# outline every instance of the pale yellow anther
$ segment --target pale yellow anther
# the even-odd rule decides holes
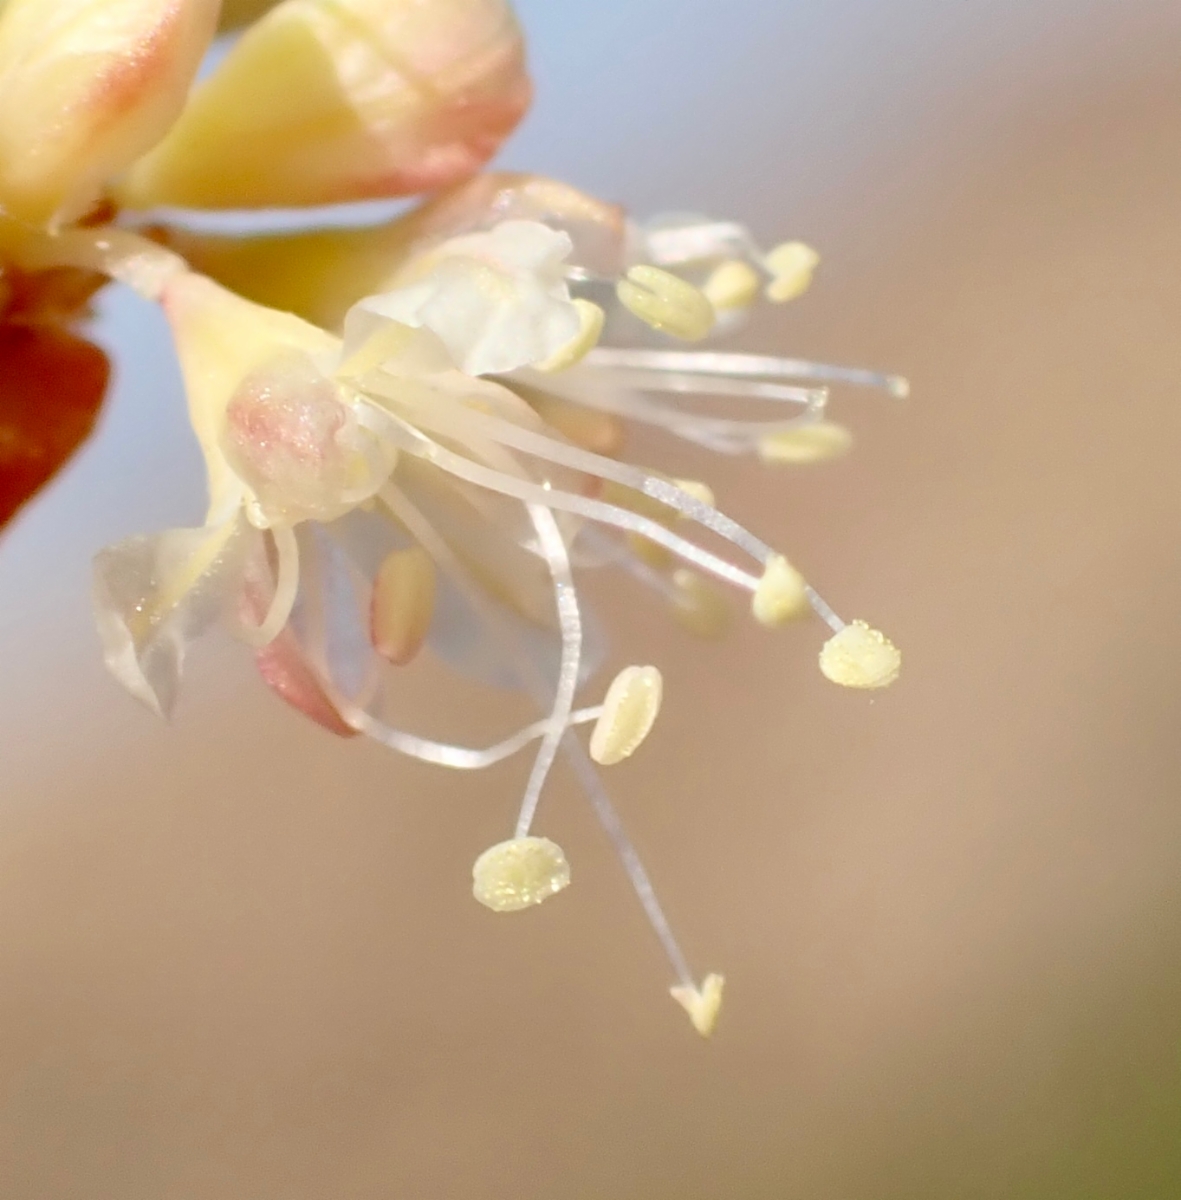
[[[888,686],[899,677],[901,658],[900,652],[880,631],[871,628],[863,621],[857,620],[847,625],[824,644],[819,657],[821,671],[827,678],[841,686],[864,689],[873,689]]]
[[[773,628],[801,616],[809,610],[805,579],[782,555],[772,555],[767,561],[763,574],[752,596],[752,611],[756,619],[766,627]]]
[[[724,593],[703,576],[687,568],[679,568],[672,574],[672,582],[676,592],[673,601],[673,612],[679,623],[692,634],[707,639],[718,639],[726,633],[732,621],[732,611]]]
[[[561,847],[542,837],[528,836],[510,840],[493,846],[480,855],[473,866],[473,894],[476,900],[495,912],[513,912],[539,904],[570,884],[570,868]]]
[[[695,341],[704,338],[713,327],[716,318],[713,306],[702,291],[671,273],[649,265],[637,265],[628,270],[627,278],[617,284],[616,292],[621,303],[632,313],[651,327],[686,341]]]
[[[852,443],[852,435],[846,428],[833,422],[819,421],[799,428],[768,434],[760,439],[757,447],[759,456],[765,463],[775,465],[812,463],[839,456],[847,452]]]
[[[427,635],[433,614],[436,582],[433,562],[425,550],[416,546],[403,550],[393,551],[382,562],[374,582],[371,604],[371,637],[374,648],[386,659],[396,665],[406,665],[417,655]]]
[[[777,246],[766,255],[763,265],[773,278],[765,290],[766,297],[774,303],[782,303],[795,299],[804,293],[810,285],[814,271],[819,262],[819,256],[812,248],[801,242],[787,242]]]
[[[701,481],[682,479],[674,479],[673,484],[701,503],[709,507],[716,507],[716,497],[709,485]]]
[[[589,747],[591,757],[601,765],[613,765],[631,756],[647,737],[659,712],[662,699],[662,675],[656,666],[629,666],[619,673],[610,686],[604,701],[603,710],[592,733]]]
[[[599,306],[590,301],[576,297],[572,302],[578,312],[581,324],[579,333],[547,359],[533,364],[537,370],[550,373],[564,370],[578,363],[597,344],[605,322],[605,313]]]
[[[678,985],[670,988],[670,994],[686,1011],[695,1030],[702,1036],[708,1038],[712,1033],[716,1025],[723,997],[724,978],[721,974],[710,973],[699,988],[685,985]]]
[[[702,287],[703,293],[718,312],[748,308],[758,297],[762,282],[761,275],[749,264],[741,259],[723,261],[711,274]]]

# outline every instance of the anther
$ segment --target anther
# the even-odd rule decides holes
[[[704,980],[701,986],[679,985],[670,988],[670,994],[686,1011],[695,1030],[703,1037],[709,1038],[716,1025],[723,997],[724,976],[712,972]]]
[[[864,689],[873,689],[888,686],[899,677],[901,658],[900,652],[880,631],[871,628],[863,621],[857,620],[847,625],[824,644],[819,657],[821,671],[827,678],[841,686]]]
[[[601,765],[613,765],[631,756],[647,737],[659,712],[662,698],[662,675],[656,666],[629,666],[618,674],[608,689],[600,716],[591,735],[589,750],[592,759]]]
[[[748,263],[740,259],[731,259],[723,262],[711,273],[702,288],[703,293],[718,312],[745,309],[757,299],[761,284],[761,277]]]
[[[819,256],[812,248],[801,242],[787,242],[774,247],[764,258],[764,266],[773,278],[764,291],[771,302],[782,303],[795,299],[804,293],[810,285],[814,271],[819,262]]]
[[[581,324],[577,335],[547,358],[533,365],[539,371],[550,373],[564,370],[578,363],[597,343],[602,332],[605,320],[605,313],[599,306],[588,300],[577,298],[572,301],[577,310]]]
[[[383,561],[376,575],[371,599],[371,640],[378,653],[394,665],[406,665],[417,655],[427,635],[434,609],[435,587],[435,570],[431,559],[423,548],[415,546],[408,549],[391,552]]]
[[[752,612],[756,619],[766,627],[774,628],[802,615],[810,609],[805,579],[782,555],[773,555],[767,560],[763,574],[752,596]]]
[[[542,837],[526,836],[497,844],[480,854],[473,867],[473,894],[476,900],[495,912],[513,912],[539,904],[570,884],[570,871],[564,853],[556,843]]]
[[[620,302],[637,317],[652,327],[685,341],[695,341],[704,338],[714,326],[715,313],[712,305],[703,292],[675,275],[649,265],[636,265],[629,270],[626,278],[617,284],[616,291]]]
[[[682,479],[675,479],[671,481],[682,491],[686,493],[694,499],[710,508],[716,507],[716,497],[710,486],[702,481]]]
[[[826,460],[844,454],[852,445],[852,435],[846,428],[833,422],[820,421],[795,428],[765,435],[758,442],[758,453],[763,462],[774,465],[789,464],[803,464]]]

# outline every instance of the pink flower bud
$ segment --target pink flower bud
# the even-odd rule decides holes
[[[472,174],[492,155],[523,114],[530,98],[520,31],[505,0],[286,0],[248,29],[212,77],[199,87],[172,133],[132,171],[120,196],[130,206],[172,205],[214,208],[311,205],[409,194],[440,188]]]
[[[106,181],[158,141],[180,113],[194,75],[215,30],[220,0],[10,0],[0,14],[0,202],[10,215],[37,225],[78,215],[94,202]]]

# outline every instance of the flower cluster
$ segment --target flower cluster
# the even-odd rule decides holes
[[[733,325],[762,296],[781,304],[807,289],[817,256],[797,241],[762,250],[741,224],[690,215],[638,223],[617,207],[540,176],[474,174],[522,112],[528,95],[516,25],[498,0],[298,0],[227,5],[226,20],[261,16],[190,95],[187,90],[219,6],[197,0],[71,1],[60,23],[32,0],[11,0],[0,19],[0,88],[60,89],[58,112],[77,110],[44,157],[0,173],[12,257],[22,270],[89,269],[125,281],[161,303],[177,344],[193,429],[206,460],[210,503],[202,526],[127,539],[97,555],[94,596],[107,665],[128,690],[161,715],[172,711],[189,643],[218,623],[252,647],[261,677],[284,700],[334,735],[369,737],[403,754],[458,769],[479,769],[535,747],[514,830],[474,861],[473,895],[502,913],[535,906],[568,886],[571,868],[559,846],[534,832],[545,783],[558,756],[566,758],[621,860],[675,973],[672,993],[704,1036],[716,1022],[723,977],[692,973],[598,773],[636,752],[658,719],[663,683],[655,665],[625,666],[596,704],[578,705],[604,654],[579,592],[578,577],[593,569],[630,575],[699,637],[724,633],[735,592],[768,629],[815,613],[828,629],[818,660],[826,677],[848,688],[881,688],[898,677],[899,652],[864,621],[844,622],[785,556],[719,510],[709,486],[628,463],[621,455],[631,423],[714,451],[773,463],[813,463],[847,450],[849,434],[826,418],[830,385],[873,386],[904,395],[899,378],[777,357],[678,348]],[[537,705],[539,719],[485,748],[435,741],[396,722],[403,668],[421,654],[521,690]],[[220,238],[157,222],[147,239],[127,222],[128,207],[304,205],[431,189],[431,199],[384,226]],[[36,105],[14,118],[0,108],[0,141],[32,147]]]

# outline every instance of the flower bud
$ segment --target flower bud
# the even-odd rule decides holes
[[[34,225],[79,215],[96,200],[105,182],[156,143],[177,117],[217,23],[218,0],[11,0],[0,14],[0,203],[9,214]]]
[[[195,91],[187,109],[167,139],[131,172],[120,197],[132,206],[174,205],[219,208],[310,205],[405,195],[440,188],[476,172],[523,116],[530,96],[520,32],[506,0],[286,0],[247,30],[212,76]]]

